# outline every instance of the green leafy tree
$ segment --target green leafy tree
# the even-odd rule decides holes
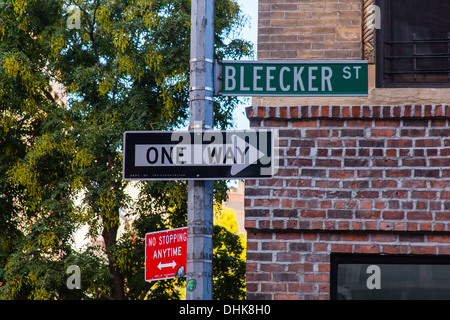
[[[236,214],[233,209],[221,206],[217,204],[214,207],[214,226],[213,249],[213,272],[214,278],[213,297],[217,300],[234,300],[245,299],[246,295],[245,289],[246,255],[246,239],[244,235],[238,234],[238,226],[236,218]]]
[[[172,130],[186,124],[189,102],[190,0],[104,0],[67,1],[57,0],[11,0],[0,4],[0,265],[0,296],[9,299],[70,299],[109,298],[113,299],[180,298],[181,279],[147,283],[143,282],[143,238],[146,232],[186,225],[186,183],[181,181],[136,183],[141,195],[135,203],[125,190],[130,184],[122,179],[122,132],[129,130]],[[218,58],[249,56],[252,45],[240,39],[227,43],[226,39],[242,22],[242,14],[235,0],[216,0],[215,34],[216,54]],[[216,126],[222,130],[231,124],[231,112],[238,102],[236,98],[218,98],[214,105]],[[79,252],[73,249],[73,233],[82,224],[88,224],[91,238],[104,237],[104,247],[88,247]],[[65,279],[67,266],[79,265],[82,272],[82,290],[68,290]],[[123,233],[119,233],[121,209],[125,209],[134,221]],[[215,187],[216,200],[224,200],[226,188],[224,182],[216,182]],[[66,100],[62,100],[53,90],[58,82],[66,89]],[[68,24],[74,13],[72,5],[80,10],[80,24]]]

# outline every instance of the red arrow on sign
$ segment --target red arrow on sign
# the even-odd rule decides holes
[[[186,273],[186,264],[187,260],[186,256],[187,246],[187,227],[180,228],[155,232],[147,233],[145,239],[145,280],[149,281],[167,279],[179,277],[184,277]]]

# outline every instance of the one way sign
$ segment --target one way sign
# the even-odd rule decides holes
[[[220,131],[214,130],[198,131],[147,131],[125,132],[124,141],[123,178],[127,180],[202,180],[225,179],[262,178],[271,178],[277,169],[276,153],[277,149],[277,130],[253,130],[234,130]]]

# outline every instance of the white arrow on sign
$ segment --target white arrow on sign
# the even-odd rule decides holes
[[[173,268],[171,269],[175,268],[176,264],[176,263],[174,260],[170,263],[166,263],[164,264],[160,262],[158,265],[158,269],[161,270],[162,268],[171,267]]]
[[[239,148],[239,150],[245,150],[244,160],[243,163],[232,163],[230,174],[235,175],[246,168],[248,166],[254,163],[259,159],[265,155],[263,153],[253,146],[251,145],[241,138],[233,134],[232,138],[235,148]]]

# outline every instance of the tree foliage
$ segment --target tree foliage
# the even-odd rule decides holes
[[[232,209],[216,205],[214,208],[214,227],[213,250],[213,270],[214,278],[213,297],[217,300],[245,299],[246,245],[246,240],[243,234],[238,234],[238,226],[236,218],[236,213]]]
[[[135,201],[126,191],[130,184],[122,179],[122,132],[129,130],[173,130],[185,125],[188,113],[189,93],[190,0],[80,0],[74,1],[52,0],[9,0],[0,4],[0,273],[0,297],[10,299],[85,299],[108,298],[118,299],[179,298],[182,279],[147,283],[143,282],[144,236],[146,232],[186,225],[186,183],[182,181],[135,183],[140,195]],[[218,58],[247,56],[251,54],[251,44],[239,39],[229,42],[225,39],[242,24],[242,14],[235,0],[216,0],[215,31],[216,54]],[[231,124],[231,112],[238,102],[235,98],[220,98],[215,103],[215,122],[218,128],[225,129]],[[105,246],[91,246],[78,250],[74,249],[74,232],[82,225],[89,225],[89,237],[96,240],[101,235]],[[82,272],[82,290],[68,290],[66,268],[71,265],[79,265]],[[242,251],[235,240],[222,230],[217,233],[216,243],[228,243],[238,251]],[[222,180],[215,184],[216,199],[219,204],[225,197],[226,186]],[[73,17],[75,7],[80,9],[80,27],[68,28],[68,21]],[[129,223],[123,231],[120,212],[126,212]],[[64,87],[65,95],[54,91],[58,83]],[[242,297],[242,293],[230,294],[225,297]]]

